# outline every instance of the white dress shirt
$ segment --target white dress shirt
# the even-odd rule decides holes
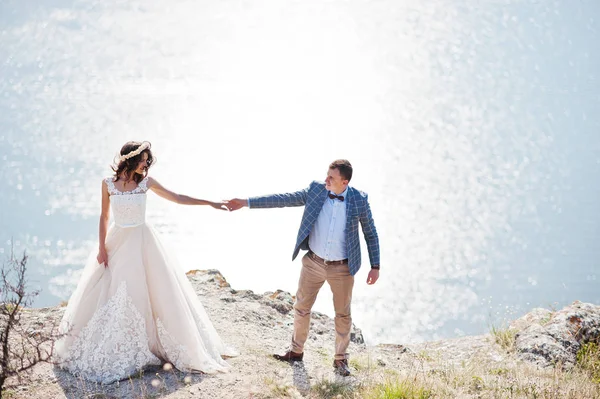
[[[327,197],[314,226],[309,236],[309,248],[318,256],[328,261],[342,260],[347,258],[345,237],[346,217],[346,209],[348,188],[339,195],[344,196],[344,201]]]

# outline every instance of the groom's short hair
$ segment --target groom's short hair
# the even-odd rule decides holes
[[[343,179],[350,181],[352,177],[353,170],[352,166],[348,160],[344,159],[339,159],[332,162],[329,167],[331,169],[338,169]]]

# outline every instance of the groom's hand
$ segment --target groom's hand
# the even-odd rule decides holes
[[[378,280],[379,276],[379,269],[371,269],[368,275],[367,280],[367,284],[369,285],[373,285]]]
[[[229,211],[234,211],[242,208],[243,207],[248,206],[248,199],[243,199],[235,198],[224,202],[225,205]]]

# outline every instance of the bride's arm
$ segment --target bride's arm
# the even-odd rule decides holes
[[[105,267],[108,267],[108,260],[107,253],[105,245],[105,241],[107,232],[108,222],[109,222],[110,204],[109,196],[106,181],[103,180],[102,185],[102,205],[100,218],[99,223],[99,252],[97,258],[99,264],[104,264]]]
[[[180,194],[175,193],[169,190],[164,187],[154,179],[152,177],[148,177],[147,187],[161,197],[173,202],[184,205],[208,205],[216,209],[227,210],[222,202],[215,202],[194,198],[186,195]]]

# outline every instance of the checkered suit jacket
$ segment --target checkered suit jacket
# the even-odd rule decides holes
[[[367,246],[371,265],[380,265],[380,253],[378,236],[368,201],[368,194],[349,186],[346,198],[347,203],[346,208],[346,248],[350,273],[355,276],[361,265],[361,253],[358,230],[360,221]],[[327,197],[328,193],[324,183],[313,181],[308,188],[293,193],[277,194],[249,198],[248,203],[250,208],[277,208],[282,207],[305,206],[293,254],[292,260],[296,258],[300,249],[308,250],[308,240],[309,234],[315,223]]]

